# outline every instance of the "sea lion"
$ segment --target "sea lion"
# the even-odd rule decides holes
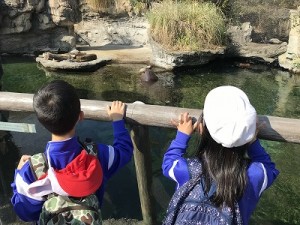
[[[141,75],[141,77],[140,77],[142,81],[149,82],[154,82],[158,80],[158,78],[155,74],[151,68],[151,66],[147,66],[146,68],[142,68],[140,71]]]

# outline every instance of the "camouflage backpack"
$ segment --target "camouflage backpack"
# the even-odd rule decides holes
[[[94,194],[85,197],[79,198],[62,196],[52,193],[51,195],[45,196],[46,200],[43,205],[41,213],[39,219],[39,225],[64,225],[68,224],[77,225],[102,225],[102,218],[98,200],[97,196]],[[33,173],[36,177],[37,180],[46,173],[48,169],[48,164],[44,153],[39,153],[32,156],[29,161]],[[97,146],[89,140],[87,139],[89,141],[82,144],[85,150],[90,154],[97,155]]]

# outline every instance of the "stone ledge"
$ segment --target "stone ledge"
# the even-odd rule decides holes
[[[36,58],[36,62],[40,63],[42,66],[49,70],[56,71],[60,70],[69,71],[85,71],[83,72],[91,71],[95,71],[101,67],[106,65],[112,59],[108,59],[98,58],[95,60],[90,61],[86,62],[73,62],[65,60],[62,61],[48,60],[40,56]]]

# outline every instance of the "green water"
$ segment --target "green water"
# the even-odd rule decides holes
[[[92,73],[62,73],[46,72],[33,61],[22,58],[3,58],[4,75],[2,79],[2,91],[34,93],[42,84],[54,79],[63,79],[71,83],[77,88],[81,98],[88,99],[111,101],[116,99],[126,102],[142,101],[148,104],[166,105],[190,108],[203,108],[203,101],[209,90],[220,85],[234,85],[244,89],[259,114],[296,118],[300,119],[300,77],[276,69],[252,70],[239,69],[230,64],[217,63],[197,69],[187,69],[182,71],[158,73],[159,81],[152,85],[146,85],[140,81],[138,71],[143,65],[109,65]],[[251,221],[252,225],[260,224],[277,225],[291,225],[300,224],[300,180],[299,176],[300,168],[300,145],[267,141],[262,141],[263,145],[270,154],[281,173],[273,186],[264,193]],[[141,219],[141,214],[134,166],[132,162],[115,176],[108,185],[103,208],[103,218],[118,218],[123,217]],[[151,127],[150,134],[153,169],[153,192],[156,202],[156,207],[158,219],[162,219],[165,210],[174,188],[173,184],[161,175],[161,163],[163,154],[175,134],[175,130]],[[32,154],[41,150],[50,136],[37,124],[38,134],[23,134],[11,132],[14,142],[17,147],[16,154],[19,152]],[[80,136],[90,136],[94,139],[107,143],[112,142],[110,122],[86,121],[78,126],[78,132]],[[20,122],[36,122],[32,113],[10,113],[8,117],[9,121]],[[191,146],[197,141],[192,137]],[[13,212],[9,212],[13,219]],[[188,152],[193,151],[192,146]],[[9,195],[6,190],[7,200]]]

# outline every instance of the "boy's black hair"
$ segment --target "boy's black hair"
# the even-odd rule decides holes
[[[47,130],[56,135],[63,135],[67,133],[72,130],[78,120],[81,111],[80,100],[78,96],[74,87],[68,83],[62,80],[54,80],[39,89],[35,94],[33,98],[33,107],[39,121]]]

